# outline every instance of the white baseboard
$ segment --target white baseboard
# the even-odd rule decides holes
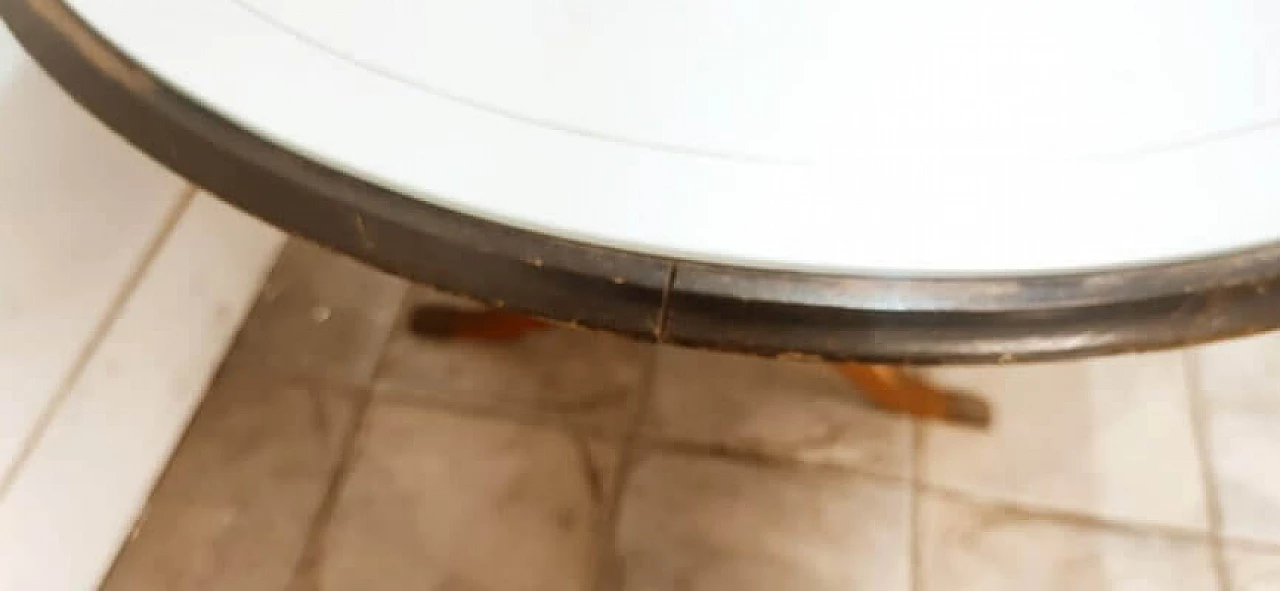
[[[203,194],[196,194],[181,180],[136,151],[80,109],[22,55],[4,29],[0,27],[0,590],[82,591],[96,588],[125,539],[284,241],[281,233]]]
[[[280,233],[206,195],[195,196],[120,311],[64,394],[0,501],[0,589],[88,590],[97,586],[128,534],[270,268],[283,240]]]

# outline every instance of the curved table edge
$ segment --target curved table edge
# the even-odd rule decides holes
[[[159,162],[239,208],[285,230],[417,282],[564,323],[621,333],[645,340],[766,355],[904,363],[969,363],[1026,361],[1129,352],[1187,345],[1280,327],[1280,243],[1213,258],[1126,269],[1056,275],[973,278],[907,278],[816,275],[680,261],[578,243],[471,217],[393,192],[293,154],[241,128],[160,81],[108,44],[59,0],[0,0],[0,14],[21,44],[64,90],[102,122]]]

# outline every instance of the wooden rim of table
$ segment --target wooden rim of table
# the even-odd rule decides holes
[[[158,161],[238,207],[274,225],[414,281],[553,320],[660,342],[778,356],[912,363],[1020,361],[1127,352],[1185,345],[1280,327],[1280,243],[1206,259],[1126,269],[1056,275],[967,278],[836,276],[750,269],[675,260],[588,245],[478,219],[406,197],[289,152],[233,124],[155,78],[100,37],[59,0],[0,0],[0,14],[23,46],[68,93],[103,122]]]

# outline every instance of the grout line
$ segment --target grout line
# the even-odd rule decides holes
[[[395,332],[396,325],[394,320],[377,346],[376,360],[364,383],[359,386],[360,397],[355,405],[346,436],[342,440],[338,459],[334,466],[332,475],[308,528],[301,551],[296,561],[286,589],[300,591],[319,589],[319,581],[313,580],[324,557],[324,538],[331,523],[340,496],[348,481],[353,466],[358,454],[359,441],[366,431],[369,411],[375,401],[373,384],[385,361],[385,351]],[[398,319],[408,297],[408,288],[402,290],[396,306]]]
[[[37,417],[34,427],[27,436],[8,470],[0,474],[0,503],[5,498],[42,439],[45,432],[86,369],[94,355],[116,322],[135,291],[160,253],[197,194],[198,188],[189,184],[163,218],[159,229],[147,244],[140,257],[112,298],[99,321],[93,328],[89,339],[77,353],[67,373],[59,383],[52,398]]]
[[[609,438],[608,430],[593,423],[589,417],[579,418],[572,416],[572,410],[567,415],[551,411],[543,412],[527,410],[523,411],[511,411],[498,404],[472,404],[465,402],[458,402],[442,398],[431,398],[425,399],[409,390],[374,388],[372,396],[377,405],[427,412],[443,412],[477,418],[504,422],[529,427],[559,429],[594,440],[603,440]]]
[[[910,485],[910,478],[872,471],[859,467],[812,462],[764,454],[754,450],[734,448],[730,446],[711,443],[656,439],[643,441],[646,450],[665,453],[676,456],[712,459],[756,468],[781,472],[816,474],[826,474],[836,476],[851,476],[888,483]]]
[[[926,495],[1007,513],[1026,519],[1054,522],[1137,536],[1159,536],[1173,539],[1205,542],[1211,535],[1204,530],[1154,523],[1128,522],[1070,510],[1027,506],[1018,502],[978,495],[958,489],[921,482],[913,486],[911,479],[848,466],[818,465],[801,461],[771,457],[766,459],[748,451],[728,449],[722,446],[666,441],[646,441],[646,449],[674,455],[704,457],[753,467],[757,469],[796,473],[804,473],[863,478],[880,482],[904,485],[916,489],[917,502]],[[1260,541],[1227,539],[1230,543],[1280,552],[1280,542],[1272,544]]]
[[[596,465],[591,453],[591,438],[581,433],[570,431],[566,435],[578,456],[582,476],[589,488],[589,492],[592,503],[597,506],[601,505],[606,492],[607,480]]]
[[[372,395],[384,367],[384,360],[387,348],[401,326],[401,322],[406,320],[405,312],[407,307],[411,304],[410,292],[412,284],[403,279],[396,278],[398,292],[395,296],[394,311],[389,321],[383,327],[376,346],[376,356],[365,372],[359,376],[361,380],[358,385],[367,388]],[[372,320],[365,314],[362,307],[358,306],[352,309],[361,310],[363,319]],[[387,275],[380,270],[364,263],[360,263],[368,268],[376,271],[380,274]]]
[[[1128,522],[1062,509],[1031,507],[1008,500],[985,498],[959,490],[926,484],[921,486],[921,493],[950,501],[979,507],[1023,520],[1052,522],[1133,536],[1155,536],[1175,540],[1199,542],[1208,541],[1211,536],[1205,531],[1162,524]]]
[[[593,590],[598,591],[617,591],[623,584],[623,572],[616,546],[618,525],[621,513],[624,495],[632,473],[640,458],[642,434],[655,392],[660,347],[656,345],[649,349],[650,357],[646,365],[641,387],[634,395],[627,413],[626,422],[619,444],[612,483],[606,493],[601,511],[600,532],[592,576]],[[665,316],[659,319],[659,336],[665,328]],[[674,275],[674,270],[667,281]]]
[[[555,423],[570,424],[597,417],[602,414],[629,407],[630,393],[626,392],[573,403],[554,406],[544,409],[515,407],[492,401],[457,400],[456,392],[446,391],[441,395],[438,389],[409,387],[394,383],[386,384],[379,383],[372,387],[377,400],[406,407],[418,407],[425,410],[447,410],[494,417],[535,424]]]
[[[680,456],[707,458],[768,470],[849,476],[887,483],[900,484],[913,488],[914,503],[918,504],[923,495],[933,495],[955,501],[1007,511],[1033,519],[1059,522],[1136,535],[1156,535],[1179,539],[1206,541],[1211,535],[1205,531],[1158,524],[1128,522],[1070,510],[1032,507],[1017,502],[979,495],[948,487],[928,484],[921,480],[913,484],[916,474],[906,478],[868,470],[853,466],[814,462],[763,454],[753,450],[709,443],[662,439],[646,439],[642,441],[644,450]],[[584,425],[567,425],[546,419],[513,416],[467,406],[441,406],[451,411],[497,420],[509,421],[530,426],[570,428],[575,434],[598,441],[606,439],[606,434]],[[1221,542],[1244,548],[1280,553],[1280,542],[1221,536]],[[419,408],[423,405],[394,399],[383,399],[380,403]],[[912,471],[923,467],[917,462]]]
[[[410,291],[412,286],[408,281],[400,279],[400,290],[394,305],[396,312],[383,333],[377,347],[377,355],[374,363],[365,379],[363,386],[369,391],[371,400],[375,384],[382,371],[385,364],[386,350],[394,337],[399,327],[398,323],[402,321],[406,306],[410,305],[411,299]]]
[[[358,443],[367,428],[367,417],[372,398],[367,391],[354,408],[348,432],[341,442],[341,451],[332,475],[309,526],[300,552],[296,561],[286,588],[299,591],[319,589],[319,581],[313,580],[324,557],[324,537],[331,523],[339,497],[347,482],[357,456]]]
[[[1181,351],[1184,369],[1184,379],[1188,393],[1191,413],[1193,437],[1200,462],[1200,474],[1204,489],[1206,508],[1206,514],[1210,536],[1209,541],[1215,574],[1217,575],[1219,591],[1227,591],[1232,588],[1231,574],[1225,558],[1222,537],[1222,511],[1215,474],[1210,438],[1208,401],[1204,391],[1197,358],[1193,354],[1191,350]]]
[[[653,403],[660,347],[653,347],[640,388],[626,403],[626,424],[620,436],[615,438],[586,426],[546,417],[514,416],[500,409],[424,401],[383,392],[381,399],[372,387],[366,405],[381,404],[427,407],[434,406],[469,414],[539,426],[566,428],[577,444],[585,444],[579,437],[598,440],[610,439],[618,443],[615,478],[603,491],[597,543],[589,575],[597,591],[616,591],[623,581],[617,560],[617,528],[628,480],[644,452],[653,451],[709,457],[770,469],[807,471],[851,475],[908,485],[910,498],[910,588],[919,591],[923,586],[919,515],[921,500],[926,493],[1026,519],[1050,521],[1131,535],[1160,537],[1214,544],[1216,566],[1221,566],[1222,536],[1216,522],[1211,521],[1211,532],[1157,524],[1132,523],[1065,510],[1032,508],[923,482],[923,442],[925,425],[912,420],[912,464],[907,478],[870,472],[854,467],[811,463],[785,457],[767,456],[752,450],[736,449],[730,446],[665,440],[648,440],[644,434],[644,422]],[[673,267],[668,274],[654,335],[658,343],[665,341],[669,311],[668,303],[677,270]],[[318,543],[326,526],[317,515],[316,524],[309,536],[308,547]],[[1280,550],[1280,546],[1254,541],[1241,541],[1252,547]],[[342,489],[335,473],[335,482],[325,499],[328,506],[334,502],[328,498]],[[313,562],[320,559],[318,547],[308,551]],[[361,426],[352,433],[362,432],[366,427]]]
[[[1280,554],[1280,541],[1272,541],[1244,538],[1237,538],[1226,536],[1217,536],[1222,544],[1225,557],[1225,549],[1228,545],[1234,548],[1255,552],[1273,554]]]
[[[591,582],[593,591],[617,591],[618,586],[613,547],[610,536],[611,532],[604,510],[606,499],[610,494],[610,481],[601,471],[592,457],[590,440],[582,434],[570,432],[567,436],[576,453],[581,475],[587,484],[591,505],[593,510],[588,542],[583,555],[586,580]]]
[[[625,584],[623,568],[617,549],[617,532],[624,494],[635,466],[639,459],[641,436],[654,395],[659,354],[661,345],[666,339],[670,301],[678,266],[671,262],[665,278],[654,334],[655,345],[649,348],[650,355],[644,371],[640,389],[633,395],[626,413],[626,421],[617,452],[613,479],[603,499],[597,533],[596,546],[589,572],[592,588],[596,591],[618,591]]]
[[[910,435],[910,485],[908,489],[909,515],[908,525],[909,579],[909,586],[912,591],[920,591],[924,588],[923,575],[921,539],[922,531],[920,517],[920,502],[923,483],[923,458],[924,425],[919,417],[909,416],[911,430]]]
[[[1224,548],[1228,545],[1241,549],[1258,552],[1280,554],[1280,541],[1272,541],[1224,536],[1217,536]]]

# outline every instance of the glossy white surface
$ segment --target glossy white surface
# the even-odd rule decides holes
[[[1280,239],[1280,5],[1264,0],[1203,0],[1173,5],[1155,0],[1086,0],[1052,7],[1005,0],[979,2],[649,2],[514,0],[459,3],[423,0],[69,0],[74,9],[112,42],[190,96],[274,141],[348,172],[445,207],[543,232],[650,253],[771,268],[896,273],[1028,272],[1103,267],[1203,256]]]

